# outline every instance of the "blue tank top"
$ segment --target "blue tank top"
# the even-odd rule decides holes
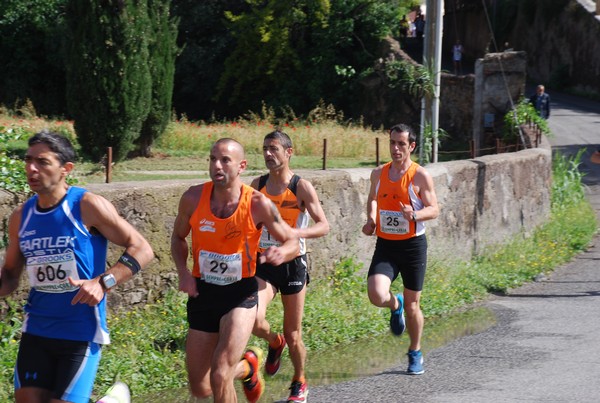
[[[105,272],[107,241],[104,236],[90,233],[82,222],[80,203],[86,190],[78,187],[70,187],[62,201],[49,211],[41,211],[37,206],[38,197],[35,195],[26,201],[23,208],[19,236],[19,245],[25,260],[26,270],[31,288],[25,308],[25,317],[22,332],[44,337],[81,341],[89,341],[107,345],[110,341],[106,323],[106,297],[95,307],[79,303],[71,306],[71,299],[76,295],[78,288],[72,287],[68,281],[68,277],[76,279],[91,279]]]

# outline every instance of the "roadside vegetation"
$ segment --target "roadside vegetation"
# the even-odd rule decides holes
[[[430,261],[422,304],[424,314],[431,319],[454,312],[484,298],[490,293],[502,293],[552,270],[586,248],[597,229],[595,213],[584,197],[582,175],[578,170],[581,153],[572,158],[554,155],[551,219],[529,236],[516,236],[506,244],[490,249],[468,262]],[[175,290],[170,290],[157,303],[122,312],[111,312],[110,320],[112,344],[105,349],[95,387],[96,398],[117,379],[130,384],[134,396],[145,395],[154,391],[184,387],[186,383],[184,344],[186,332],[185,297]],[[279,124],[294,137],[297,154],[295,165],[303,158],[314,163],[306,163],[306,168],[320,168],[320,147],[323,138],[328,138],[328,153],[357,166],[364,164],[374,166],[374,139],[378,136],[385,138],[383,133],[362,129],[358,126],[340,124],[335,115],[325,115],[301,122],[293,117],[274,123],[267,110],[260,115],[229,123],[195,123],[184,121],[171,123],[166,134],[155,151],[165,162],[165,167],[185,168],[192,157],[205,166],[210,139],[226,136],[243,139],[250,154],[260,155],[262,136]],[[363,268],[350,256],[336,264],[330,278],[313,279],[307,297],[304,325],[305,342],[312,355],[330,346],[348,343],[388,332],[388,312],[374,307],[368,302]],[[0,401],[12,401],[12,379],[22,321],[22,302],[8,298],[1,301],[4,314],[0,329]],[[21,164],[17,157],[26,137],[45,126],[72,136],[72,126],[69,122],[32,119],[26,121],[2,115],[0,119],[0,154],[5,158],[15,159],[14,164]],[[268,317],[275,327],[281,326],[282,306],[277,299],[269,308]],[[127,170],[133,170],[144,160],[157,170],[159,157],[127,161]],[[80,172],[77,178],[85,183],[92,174]],[[19,169],[15,169],[11,174],[18,184]],[[174,162],[181,158],[185,161],[181,166]],[[263,163],[256,159],[256,168]],[[262,344],[254,338],[251,343]]]

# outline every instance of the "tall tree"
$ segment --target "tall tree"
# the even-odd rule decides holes
[[[158,137],[163,134],[170,120],[173,92],[175,65],[175,60],[178,52],[176,43],[177,35],[178,19],[171,18],[169,8],[171,0],[148,0],[148,14],[151,25],[147,28],[153,32],[149,36],[149,58],[148,63],[152,80],[152,87],[150,111],[143,123],[140,136],[136,142],[135,155],[149,157],[151,154],[151,146]]]
[[[74,126],[84,154],[98,161],[104,155],[107,147],[112,146],[115,160],[122,160],[132,150],[150,110],[151,88],[152,84],[148,59],[148,21],[147,0],[68,0],[66,16],[68,28],[67,73],[67,100],[69,111],[75,122]]]
[[[314,106],[322,98],[345,110],[350,107],[355,94],[352,90],[361,73],[372,66],[373,61],[377,58],[381,39],[398,27],[399,3],[386,0],[299,0],[291,3],[275,0],[246,0],[252,6],[247,12],[226,14],[233,34],[237,41],[225,62],[225,67],[218,86],[218,99],[227,99],[231,108],[238,108],[240,112],[259,109],[261,101],[273,106],[289,106],[301,113]]]

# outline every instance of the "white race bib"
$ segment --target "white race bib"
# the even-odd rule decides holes
[[[208,283],[219,285],[228,285],[236,282],[242,280],[242,257],[241,253],[229,254],[230,255],[213,252],[201,250],[198,259],[202,279]]]
[[[383,233],[394,234],[407,234],[410,229],[410,223],[403,217],[402,212],[396,211],[384,210],[380,210],[379,214],[380,224],[380,228]]]
[[[270,235],[265,225],[262,230],[260,239],[259,244],[259,248],[264,249],[266,249],[272,246],[278,247],[281,246],[281,243]]]
[[[75,291],[78,287],[73,286],[68,282],[68,276],[75,280],[79,280],[79,276],[74,254],[72,250],[65,250],[64,252],[55,254],[49,254],[37,256],[31,256],[26,259],[26,267],[31,287],[41,292],[54,293],[60,293]]]

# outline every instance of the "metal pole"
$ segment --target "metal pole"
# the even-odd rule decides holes
[[[440,93],[441,71],[442,38],[443,20],[443,0],[427,0],[426,5],[427,9],[423,61],[424,66],[429,70],[432,75],[434,86],[434,92],[429,100],[422,102],[421,126],[421,139],[423,138],[423,130],[429,122],[431,126],[432,138],[432,162],[437,162],[438,158],[437,141],[437,135],[439,128],[439,99]],[[421,140],[421,145],[420,151],[423,149]],[[422,161],[421,154],[420,152],[420,161]]]
[[[429,10],[433,8],[432,5],[433,0],[426,0],[425,30],[425,34],[421,44],[423,50],[422,65],[430,71],[431,69],[430,57],[429,53],[431,48],[430,41],[433,36],[430,29],[431,25]],[[419,163],[423,163],[424,159],[424,140],[425,128],[429,122],[430,114],[430,102],[428,102],[428,96],[424,95],[421,101],[421,109],[419,145]]]
[[[434,50],[432,68],[433,66],[434,82],[434,92],[432,104],[432,116],[431,120],[432,130],[432,162],[434,163],[438,162],[438,146],[439,116],[441,72],[442,45],[443,25],[443,0],[435,0],[436,6],[435,10],[434,41]]]

